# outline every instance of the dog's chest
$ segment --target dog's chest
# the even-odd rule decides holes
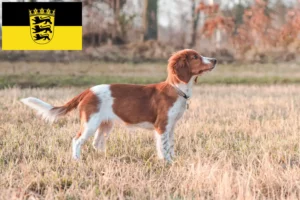
[[[178,98],[170,109],[168,113],[169,120],[175,121],[179,120],[182,116],[184,112],[186,109],[186,105],[187,101],[183,98],[179,97],[181,98]]]

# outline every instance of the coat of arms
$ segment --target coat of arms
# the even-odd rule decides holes
[[[36,9],[36,8],[33,10],[29,10],[30,26],[31,38],[32,36],[33,41],[39,44],[45,44],[49,43],[52,39],[54,35],[54,28],[55,10],[46,9],[40,8],[42,9]]]

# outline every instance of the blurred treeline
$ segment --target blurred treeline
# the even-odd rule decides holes
[[[160,60],[164,60],[169,57],[171,53],[179,49],[192,48],[208,56],[215,56],[225,62],[241,61],[272,62],[279,62],[299,60],[300,44],[300,0],[287,4],[283,1],[259,0],[249,1],[245,0],[231,1],[222,1],[206,0],[175,0],[171,1],[165,0],[83,0],[83,52],[57,52],[50,57],[59,60],[59,56],[69,59],[84,59],[84,58],[118,62],[127,61],[134,61],[138,62]],[[25,51],[22,57],[28,57]],[[35,57],[40,59],[44,57],[39,55]]]

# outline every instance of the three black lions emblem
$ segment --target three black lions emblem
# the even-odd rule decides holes
[[[34,42],[38,43],[39,44],[46,44],[50,42],[53,38],[54,34],[54,26],[55,14],[55,10],[45,9],[42,8],[40,9],[29,10],[30,26],[31,36]]]

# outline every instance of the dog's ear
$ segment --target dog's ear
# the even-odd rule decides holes
[[[183,83],[188,83],[191,77],[189,69],[188,60],[187,62],[186,58],[181,58],[174,64],[173,69],[173,73],[176,74],[176,75],[180,81],[185,82]]]

